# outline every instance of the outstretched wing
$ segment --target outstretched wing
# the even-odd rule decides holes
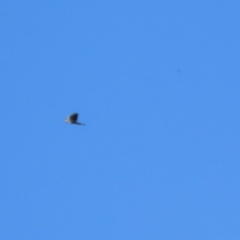
[[[72,122],[76,122],[78,118],[78,113],[73,113],[75,114],[71,114],[69,117],[69,120]]]

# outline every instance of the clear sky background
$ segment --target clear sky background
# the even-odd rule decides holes
[[[0,197],[0,240],[80,240],[204,240],[240,240],[240,128],[240,1],[234,0],[216,1],[168,0],[76,1],[57,0],[27,1],[0,1],[0,100],[1,104]],[[63,121],[68,115],[79,111],[80,120],[88,126],[69,125]]]

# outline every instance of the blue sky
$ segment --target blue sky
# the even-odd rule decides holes
[[[1,103],[0,200],[0,240],[48,240],[52,239],[119,240],[171,240],[220,240],[239,239],[240,193],[239,109],[240,105],[239,89],[240,39],[240,2],[232,0],[224,1],[158,1],[154,0],[142,1],[0,1],[0,77],[1,81],[0,96]],[[72,112],[79,112],[81,121],[87,123],[86,127],[66,124],[63,120]]]

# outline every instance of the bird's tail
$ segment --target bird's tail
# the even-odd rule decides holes
[[[86,125],[85,123],[77,122],[75,122],[79,125],[87,126]]]

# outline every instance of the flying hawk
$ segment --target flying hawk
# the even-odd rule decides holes
[[[73,113],[75,114],[72,114],[66,119],[64,121],[70,124],[87,125],[86,124],[79,122],[77,122],[78,117],[78,113]]]

